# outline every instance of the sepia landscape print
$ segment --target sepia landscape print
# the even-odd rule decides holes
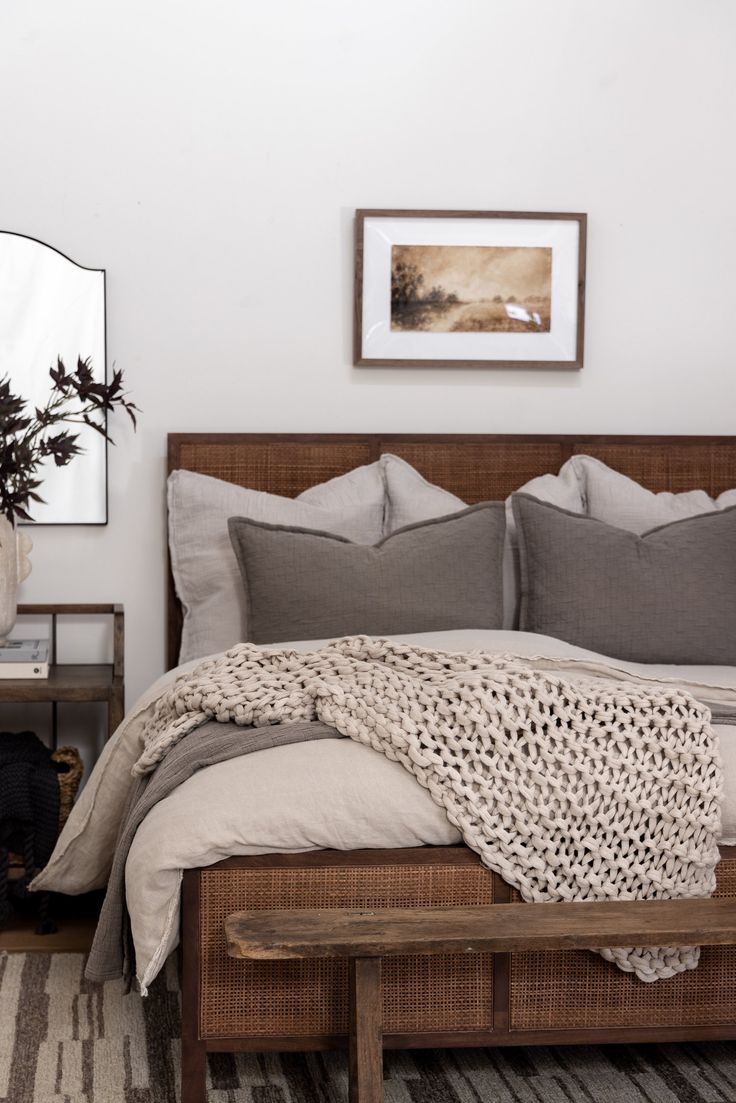
[[[448,332],[549,332],[550,322],[552,248],[539,247],[455,246],[393,245],[391,262],[391,330],[407,331]]]

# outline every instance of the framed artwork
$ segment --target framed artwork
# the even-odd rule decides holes
[[[582,368],[583,362],[586,214],[457,211],[360,210],[356,211],[354,364],[362,366],[492,366],[508,368]]]

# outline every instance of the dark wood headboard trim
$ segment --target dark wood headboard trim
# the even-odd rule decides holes
[[[706,446],[717,449],[719,445],[736,448],[736,437],[728,436],[628,435],[604,434],[443,434],[357,433],[337,434],[265,433],[240,434],[224,433],[171,433],[168,437],[168,473],[188,465],[181,459],[185,449],[218,445],[234,449],[241,445],[265,444],[294,446],[319,444],[358,445],[364,448],[369,462],[378,459],[382,452],[395,451],[400,445],[409,446],[421,444],[478,446],[507,445],[512,453],[515,445],[541,445],[556,446],[561,463],[577,452],[588,450],[593,452],[610,446],[653,447],[672,446],[673,452]],[[169,668],[176,665],[181,637],[182,611],[175,590],[169,561],[168,572],[167,620],[167,661]],[[190,469],[196,470],[196,465],[189,465]]]
[[[421,433],[280,433],[168,433],[168,473],[179,468],[181,452],[184,445],[268,443],[364,443],[372,446],[376,459],[388,444],[405,442],[412,443],[428,442],[435,443],[484,444],[523,443],[560,444],[569,448],[569,454],[582,445],[600,446],[614,444],[641,445],[664,444],[691,445],[735,444],[736,436],[688,435],[569,434],[443,434]]]

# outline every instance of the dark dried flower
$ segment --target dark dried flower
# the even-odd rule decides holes
[[[13,524],[16,519],[33,520],[28,511],[31,502],[44,502],[37,491],[41,481],[35,477],[40,464],[51,458],[58,467],[65,466],[83,450],[78,443],[78,434],[67,430],[53,433],[48,430],[61,424],[88,425],[112,443],[107,431],[106,414],[117,409],[125,409],[135,428],[137,407],[129,400],[123,389],[123,371],[115,371],[109,384],[94,381],[90,360],[79,357],[75,373],[68,373],[60,357],[50,371],[52,385],[48,401],[43,408],[36,407],[32,417],[26,413],[27,401],[11,391],[9,377],[0,378],[0,512]]]

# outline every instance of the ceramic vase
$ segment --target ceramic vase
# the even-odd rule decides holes
[[[18,532],[15,528],[4,516],[0,516],[0,646],[4,645],[17,617],[17,585],[30,575],[31,566],[28,554],[32,547],[32,542],[25,532]]]

